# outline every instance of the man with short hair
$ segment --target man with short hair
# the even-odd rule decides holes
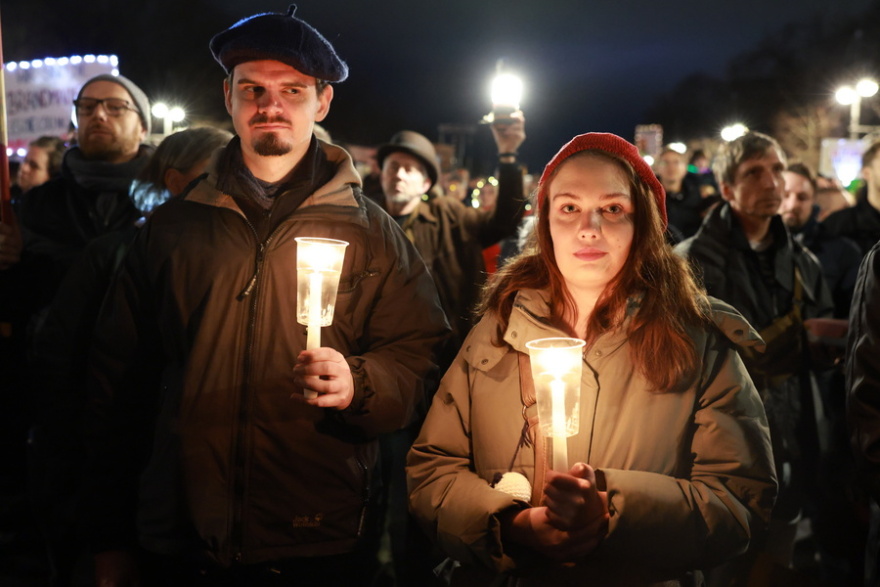
[[[812,486],[812,460],[818,451],[808,348],[804,319],[831,316],[832,302],[817,259],[792,238],[778,213],[784,194],[785,155],[774,138],[755,132],[751,132],[721,147],[715,161],[715,172],[724,202],[709,213],[696,235],[676,246],[676,252],[689,259],[709,294],[728,302],[739,310],[760,333],[766,344],[765,353],[742,352],[743,360],[762,397],[770,424],[774,455],[780,490],[768,531],[765,536],[753,536],[748,554],[715,571],[726,580],[745,581],[759,553],[785,568],[791,564],[796,527],[802,512],[805,490]]]
[[[244,19],[212,38],[209,49],[228,74],[223,86],[226,106],[238,136],[216,153],[205,177],[183,194],[155,210],[133,243],[99,318],[92,355],[92,401],[87,412],[92,450],[86,521],[95,558],[98,584],[128,584],[140,574],[145,585],[369,585],[375,576],[374,548],[365,542],[374,523],[378,437],[409,424],[436,374],[435,349],[449,332],[430,275],[399,227],[361,192],[360,179],[347,152],[313,137],[313,125],[327,116],[337,83],[347,78],[347,67],[324,36],[295,15],[293,6],[286,14],[264,13]],[[332,324],[321,329],[321,347],[307,350],[307,327],[297,323],[297,237],[331,238],[347,242]]]
[[[864,256],[880,238],[880,140],[876,140],[863,154],[862,161],[861,177],[866,183],[857,196],[855,205],[830,214],[823,222],[826,231],[829,235],[846,237],[856,242]]]
[[[848,238],[828,235],[824,226],[818,222],[819,207],[816,203],[816,181],[810,169],[801,163],[790,164],[783,173],[784,181],[784,195],[779,211],[783,221],[796,240],[812,252],[820,262],[826,282],[831,292],[835,307],[834,318],[847,319],[861,257],[861,253],[857,245]]]
[[[453,196],[427,196],[439,178],[439,164],[434,146],[426,137],[414,131],[404,130],[394,135],[388,143],[379,147],[377,154],[386,211],[398,222],[421,255],[432,274],[440,294],[440,300],[453,331],[445,357],[445,363],[451,362],[472,325],[474,311],[486,273],[482,250],[514,234],[524,213],[522,173],[516,161],[517,151],[525,138],[523,116],[518,112],[493,124],[493,134],[499,150],[499,197],[493,210],[474,209]]]
[[[71,405],[82,408],[81,398],[64,398],[69,404],[47,402],[44,388],[34,383],[33,344],[33,331],[42,325],[42,318],[63,282],[89,245],[113,232],[132,227],[141,215],[129,196],[130,185],[154,150],[143,142],[150,132],[150,103],[144,92],[128,78],[105,74],[91,78],[81,87],[74,102],[77,144],[64,154],[60,175],[30,189],[17,205],[18,220],[0,222],[0,370],[3,374],[0,420],[1,454],[8,471],[14,471],[25,458],[26,447],[31,458],[29,498],[38,505],[34,509],[42,534],[49,543],[49,555],[53,571],[52,584],[61,584],[68,580],[79,544],[74,531],[73,510],[77,461],[69,458],[71,451],[80,457],[78,429],[80,412],[65,409]],[[72,475],[59,475],[61,469]]]

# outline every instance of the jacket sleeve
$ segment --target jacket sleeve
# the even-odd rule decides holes
[[[419,435],[407,457],[407,477],[411,512],[428,535],[449,557],[464,564],[473,564],[502,571],[514,567],[513,560],[503,552],[498,517],[499,512],[513,508],[524,508],[529,505],[491,487],[487,481],[475,473],[475,466],[471,456],[470,385],[467,363],[460,353],[444,377]]]
[[[611,516],[608,535],[596,554],[656,568],[682,569],[710,567],[745,550],[751,537],[767,522],[776,495],[776,481],[768,426],[762,402],[740,358],[730,341],[710,334],[703,352],[702,380],[694,409],[694,428],[689,447],[682,450],[692,458],[690,470],[678,478],[649,472],[627,470],[603,469]]]
[[[497,202],[495,208],[490,213],[465,206],[465,218],[466,226],[479,240],[484,249],[506,238],[516,236],[518,228],[524,214],[524,185],[522,173],[518,165],[514,163],[500,163],[499,168],[499,181]]]
[[[875,245],[866,255],[861,264],[850,314],[846,360],[847,403],[846,408],[851,443],[874,499],[880,502],[880,253],[880,245]]]
[[[440,376],[437,356],[449,333],[449,326],[439,302],[436,287],[420,256],[404,234],[384,212],[377,211],[372,224],[375,232],[384,236],[373,241],[375,258],[384,259],[380,286],[371,305],[364,337],[359,341],[360,351],[355,355],[347,357],[355,384],[354,397],[351,406],[337,415],[347,424],[357,428],[370,437],[397,430],[420,420],[424,415]]]

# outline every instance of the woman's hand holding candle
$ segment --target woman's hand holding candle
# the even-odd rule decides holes
[[[547,482],[544,489],[544,503],[548,509],[549,522],[561,530],[575,530],[592,524],[597,519],[608,520],[607,493],[597,489],[595,472],[592,467],[583,463],[578,463],[573,466],[568,474],[548,471]]]

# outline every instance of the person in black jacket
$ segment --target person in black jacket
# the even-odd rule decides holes
[[[816,257],[792,238],[778,213],[784,193],[785,155],[777,142],[767,135],[751,132],[723,146],[716,157],[715,170],[724,202],[709,213],[696,235],[676,246],[676,252],[690,260],[708,293],[734,305],[759,332],[768,346],[764,354],[743,352],[743,359],[763,399],[770,426],[780,491],[767,534],[753,541],[747,554],[716,572],[715,579],[743,584],[759,556],[786,568],[791,566],[796,528],[806,499],[805,491],[812,486],[812,462],[818,451],[818,433],[814,414],[808,341],[804,320],[831,316],[832,308],[831,297]]]
[[[779,211],[783,221],[796,240],[812,252],[819,261],[834,302],[834,318],[846,319],[849,314],[849,307],[862,254],[857,244],[849,238],[829,235],[826,226],[818,221],[819,208],[816,204],[816,182],[812,171],[802,163],[796,163],[788,166],[784,173],[785,191]]]
[[[715,195],[704,197],[701,191],[700,179],[696,174],[688,172],[687,162],[685,155],[670,147],[665,147],[658,156],[655,165],[658,177],[666,192],[666,201],[669,224],[680,233],[681,240],[694,235],[699,228],[706,213],[714,205],[718,203],[719,198]]]
[[[74,103],[77,125],[77,145],[65,152],[59,176],[29,190],[17,207],[18,218],[0,224],[0,320],[6,327],[0,327],[0,368],[4,375],[0,408],[4,434],[15,434],[12,456],[3,449],[4,462],[24,460],[27,431],[40,417],[42,405],[32,405],[31,400],[37,392],[28,381],[33,370],[28,357],[30,330],[36,328],[69,271],[90,243],[108,233],[133,227],[142,214],[128,197],[131,183],[154,149],[143,143],[149,134],[151,118],[149,100],[140,88],[126,77],[102,74],[87,81],[81,88]],[[76,550],[70,496],[63,487],[57,487],[64,494],[50,505],[43,501],[34,509],[48,544],[54,584],[63,584],[73,563],[68,554]],[[53,450],[44,443],[48,440],[37,429],[30,443],[35,470],[46,464],[42,456]],[[63,445],[68,440],[62,436],[57,441]]]
[[[844,419],[845,387],[842,362],[833,368],[817,372],[816,377],[827,427],[821,456],[818,460],[817,498],[811,521],[814,542],[819,552],[819,561],[823,580],[833,584],[852,584],[860,576],[863,565],[864,525],[861,520],[864,506],[851,490],[854,484],[853,463]],[[844,322],[848,317],[862,254],[855,242],[845,237],[828,235],[824,226],[816,220],[820,209],[816,204],[816,181],[811,170],[802,163],[793,163],[784,171],[785,193],[780,210],[781,217],[797,241],[808,248],[819,260],[834,302],[834,318]],[[835,356],[843,357],[844,337],[826,337],[835,344]],[[834,328],[843,331],[845,322]]]

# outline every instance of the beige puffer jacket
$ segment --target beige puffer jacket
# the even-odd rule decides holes
[[[489,486],[495,475],[512,469],[534,481],[535,455],[531,447],[516,451],[524,427],[517,355],[529,340],[566,334],[547,326],[548,304],[542,291],[523,291],[518,294],[501,347],[492,345],[498,320],[487,315],[470,334],[451,368],[446,373],[420,434],[407,458],[411,510],[444,552],[461,565],[453,574],[455,584],[511,583],[521,585],[585,585],[636,585],[693,583],[696,570],[709,568],[745,550],[755,529],[766,523],[775,498],[776,480],[765,413],[757,393],[737,353],[736,345],[761,345],[761,339],[736,310],[719,300],[709,299],[716,327],[692,333],[702,364],[698,379],[681,391],[649,393],[647,381],[633,368],[624,332],[603,336],[585,352],[579,434],[568,439],[569,463],[586,462],[604,474],[611,515],[609,533],[597,550],[574,566],[565,567],[510,553],[501,542],[497,513],[528,505]]]

